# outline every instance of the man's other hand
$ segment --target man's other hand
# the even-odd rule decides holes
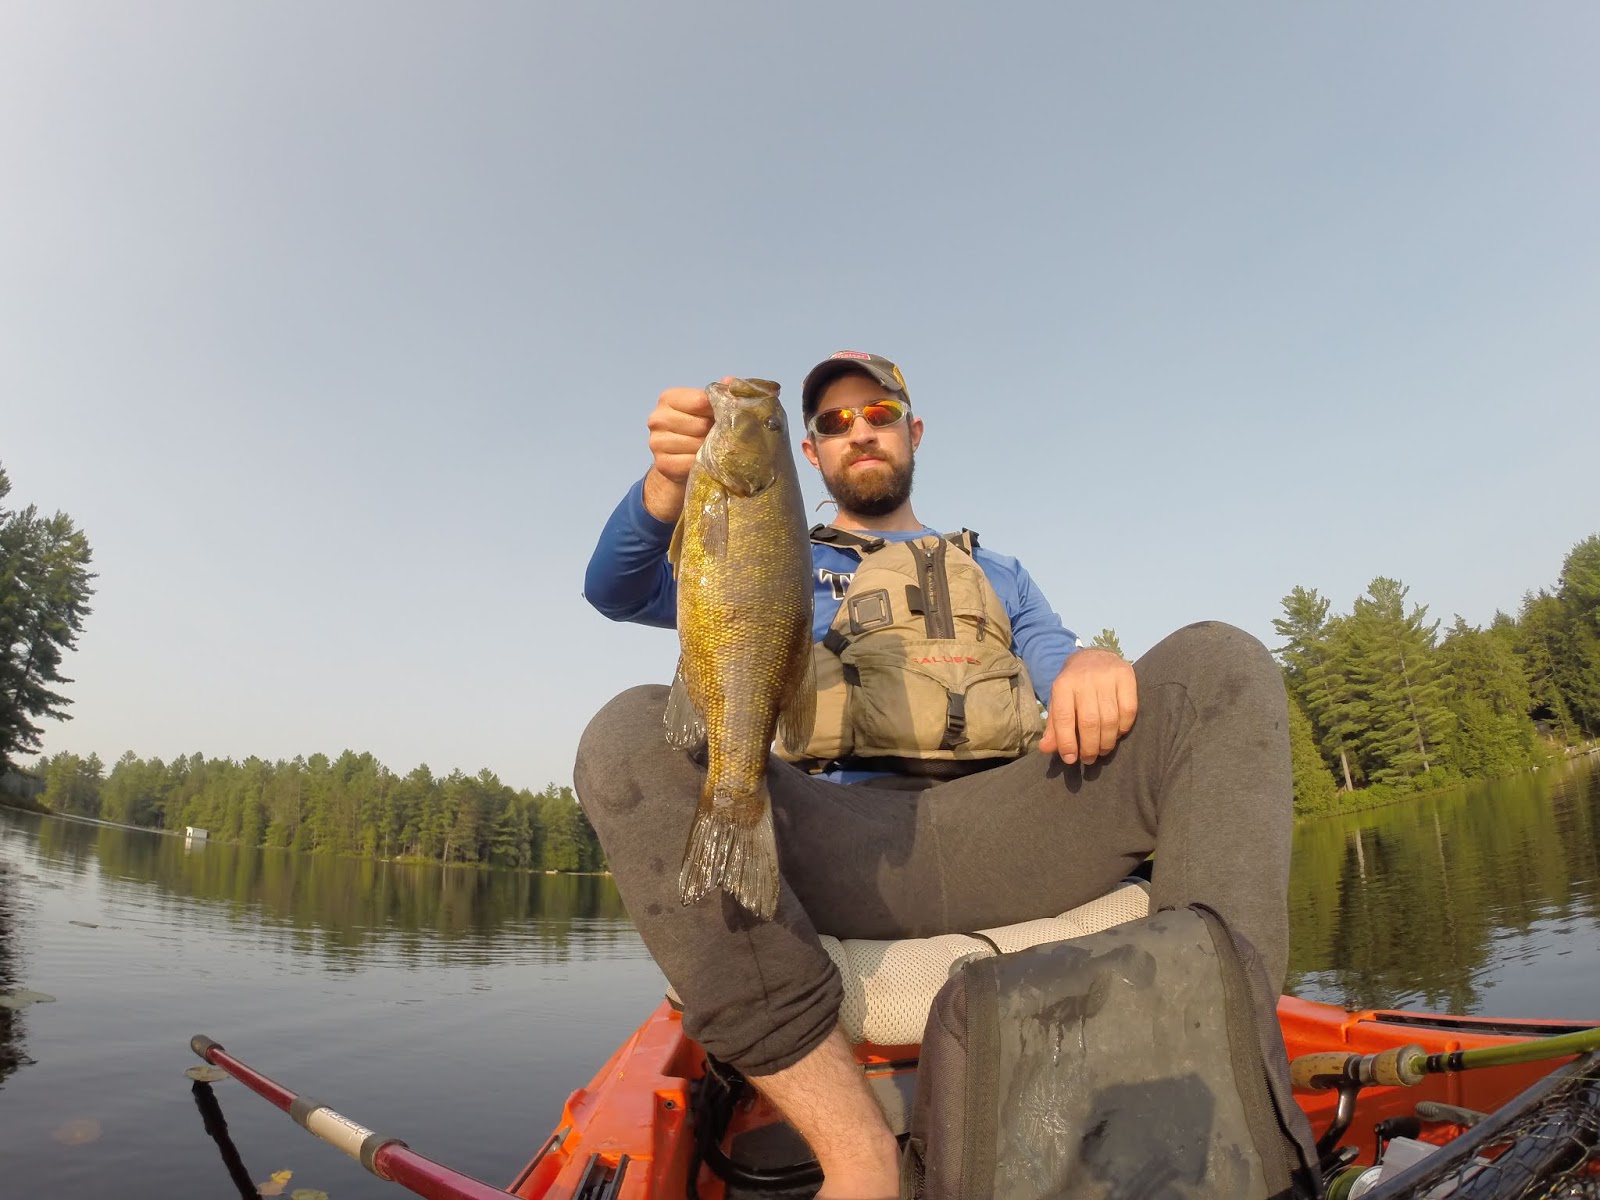
[[[1052,685],[1050,706],[1039,751],[1058,754],[1065,763],[1091,764],[1114,748],[1120,738],[1132,729],[1138,710],[1136,678],[1132,666],[1112,651],[1090,647],[1073,653]]]
[[[646,509],[659,520],[673,523],[681,513],[688,476],[700,447],[713,427],[713,410],[705,390],[694,388],[672,388],[661,393],[656,405],[647,419],[652,465],[645,478],[644,501]]]

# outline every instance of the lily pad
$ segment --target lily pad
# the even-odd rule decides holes
[[[33,1004],[54,1002],[57,998],[45,993],[23,989],[7,993],[0,993],[0,1008],[19,1010]]]
[[[191,1080],[203,1083],[215,1083],[223,1081],[229,1078],[226,1072],[208,1064],[188,1068],[184,1073]]]
[[[290,1195],[290,1200],[329,1200],[327,1193],[323,1191],[314,1189],[297,1189]]]

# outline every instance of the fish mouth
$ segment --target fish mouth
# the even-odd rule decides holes
[[[779,395],[780,387],[776,382],[760,379],[735,378],[725,382],[718,382],[707,386],[706,392],[712,406],[715,420],[720,423],[730,423],[738,411],[758,403],[774,399]]]
[[[732,495],[746,497],[757,494],[772,485],[779,476],[775,438],[780,438],[784,427],[777,383],[761,379],[724,379],[705,388],[714,413],[714,426],[698,452],[698,461],[707,474]]]

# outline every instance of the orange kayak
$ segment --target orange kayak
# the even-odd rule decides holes
[[[691,1104],[708,1068],[704,1051],[684,1034],[678,1013],[665,1000],[603,1065],[588,1086],[571,1094],[558,1125],[520,1174],[510,1191],[526,1200],[676,1200],[691,1194],[690,1169],[695,1168],[692,1193],[702,1200],[727,1200],[732,1190],[696,1150]],[[1382,1011],[1351,1012],[1333,1006],[1284,997],[1277,1011],[1290,1058],[1321,1052],[1367,1055],[1415,1044],[1430,1054],[1476,1050],[1588,1029],[1586,1024],[1557,1021],[1522,1021]],[[1429,1075],[1413,1087],[1366,1086],[1355,1096],[1353,1116],[1339,1143],[1355,1161],[1371,1163],[1376,1152],[1374,1126],[1387,1118],[1412,1118],[1422,1100],[1489,1115],[1573,1058],[1567,1058]],[[767,1104],[751,1094],[737,1102],[717,1151],[758,1173],[806,1159],[805,1148]],[[891,1118],[896,1104],[908,1105],[918,1057],[918,1046],[858,1046],[857,1056]],[[1332,1090],[1296,1094],[1320,1138],[1334,1120],[1339,1099]],[[1466,1125],[1438,1118],[1415,1135],[1422,1141],[1442,1144],[1463,1133]]]

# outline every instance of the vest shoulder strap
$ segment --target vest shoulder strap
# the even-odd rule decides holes
[[[887,543],[885,539],[856,533],[825,524],[820,524],[810,528],[809,535],[811,542],[852,551],[861,557],[883,548]]]
[[[944,534],[945,540],[951,544],[961,549],[970,556],[979,545],[978,532],[963,528],[959,532]]]
[[[811,542],[854,551],[859,557],[881,550],[887,543],[886,539],[840,529],[831,525],[820,524],[810,528],[809,535]],[[971,555],[979,543],[977,532],[964,528],[957,532],[942,535],[945,540]]]

